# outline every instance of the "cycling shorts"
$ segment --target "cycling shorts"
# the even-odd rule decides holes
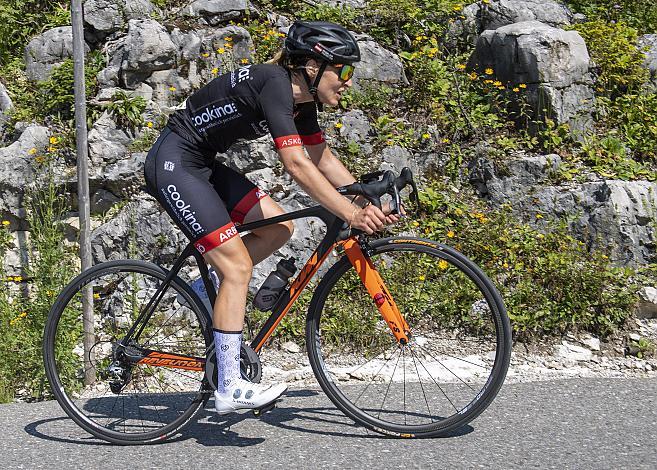
[[[203,150],[187,141],[166,127],[146,157],[144,172],[148,192],[157,199],[181,230],[194,244],[201,254],[215,248],[238,234],[234,223],[241,224],[248,213],[267,194],[240,174],[215,160],[215,152]]]

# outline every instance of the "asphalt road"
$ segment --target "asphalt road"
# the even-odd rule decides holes
[[[52,469],[69,468],[98,469],[206,468],[210,469],[257,468],[537,468],[609,469],[614,468],[657,468],[657,378],[645,379],[578,379],[505,385],[496,400],[486,412],[454,436],[439,439],[405,440],[386,438],[356,427],[335,408],[320,390],[290,390],[278,408],[258,419],[247,413],[221,418],[208,410],[175,441],[151,446],[119,447],[106,444],[91,437],[67,418],[56,402],[0,405],[0,468]]]

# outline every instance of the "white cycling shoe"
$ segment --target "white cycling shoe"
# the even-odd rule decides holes
[[[287,389],[287,384],[264,385],[253,383],[243,379],[238,379],[236,383],[228,389],[225,393],[221,394],[216,391],[214,392],[215,400],[215,408],[218,414],[224,414],[243,409],[257,409],[276,401]]]

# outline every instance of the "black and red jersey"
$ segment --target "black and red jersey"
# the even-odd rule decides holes
[[[252,140],[270,133],[278,149],[292,146],[315,145],[325,141],[317,120],[317,109],[314,101],[294,106],[291,83],[288,72],[281,66],[270,64],[260,64],[241,67],[235,71],[220,75],[188,98],[186,102],[186,107],[175,112],[170,118],[167,126],[191,143],[212,151],[224,152],[239,139]]]

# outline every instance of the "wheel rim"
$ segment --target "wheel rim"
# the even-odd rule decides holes
[[[503,307],[479,277],[457,258],[437,250],[397,246],[395,250],[381,249],[371,258],[410,327],[412,336],[408,345],[398,345],[356,274],[347,263],[333,273],[335,284],[320,302],[321,318],[315,340],[319,366],[325,379],[323,385],[329,396],[334,395],[336,404],[348,415],[380,431],[402,434],[425,433],[454,428],[473,418],[483,410],[494,396],[502,382],[508,365],[507,338],[500,311]]]
[[[164,275],[136,266],[121,266],[110,269],[101,269],[86,278],[69,297],[65,308],[60,308],[60,315],[53,333],[52,354],[54,390],[60,401],[76,421],[88,430],[103,437],[118,440],[144,440],[161,438],[184,422],[201,406],[207,393],[203,367],[199,371],[159,367],[126,360],[124,355],[116,353],[122,349],[118,341],[124,337],[130,326],[164,279]],[[167,353],[204,357],[206,348],[201,321],[191,307],[191,297],[177,283],[171,283],[139,340],[130,345],[134,351],[152,350]],[[85,364],[83,357],[82,297],[85,286],[93,290],[94,336],[91,361]],[[83,373],[92,369],[96,378],[93,384],[85,385]]]

